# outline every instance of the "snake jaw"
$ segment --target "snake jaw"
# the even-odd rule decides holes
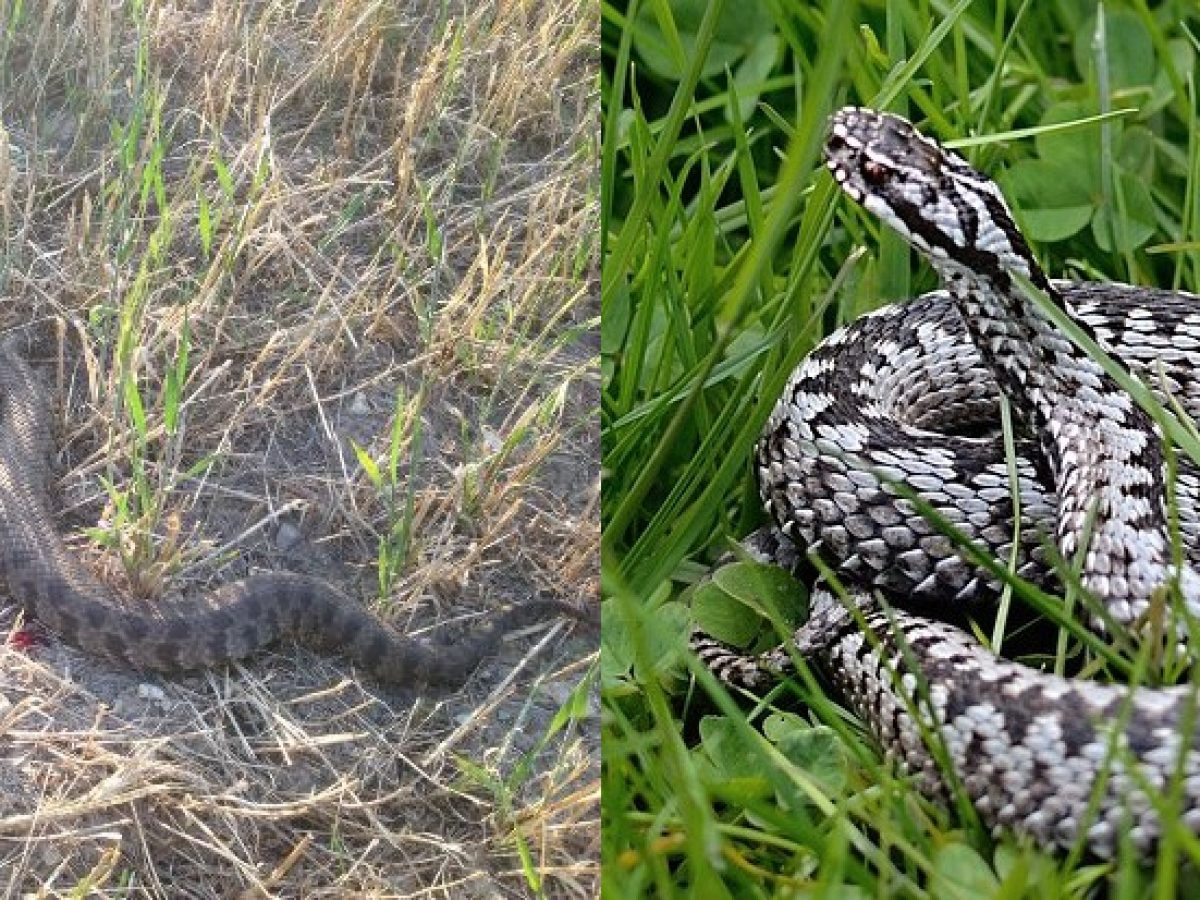
[[[907,169],[921,171],[927,176],[941,178],[939,162],[930,156],[914,154],[903,145],[918,134],[904,120],[868,109],[849,107],[836,112],[832,118],[824,150],[827,167],[840,187],[850,198],[895,230],[919,251],[947,260],[950,256],[940,242],[931,240],[927,230],[910,227],[915,218],[904,210],[919,210],[929,205],[930,199],[924,192],[912,190],[913,180],[902,177]],[[938,233],[950,234],[955,241],[966,240],[962,230],[956,227],[953,215],[946,215],[939,224]]]

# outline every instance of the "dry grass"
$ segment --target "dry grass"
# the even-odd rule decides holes
[[[0,178],[0,332],[20,336],[58,399],[60,525],[103,577],[138,595],[202,591],[257,567],[319,572],[412,633],[478,625],[491,609],[538,594],[597,603],[598,495],[596,293],[596,20],[585,1],[205,3],[81,3],[2,4]],[[459,695],[420,700],[357,681],[347,663],[285,645],[232,668],[175,679],[142,678],[47,639],[0,649],[0,894],[225,897],[589,895],[597,891],[598,726],[594,704],[595,634],[566,638],[560,624],[515,642]]]

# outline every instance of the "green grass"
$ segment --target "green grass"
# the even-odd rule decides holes
[[[402,0],[347,0],[335,3],[0,3],[0,336],[25,353],[46,393],[54,432],[53,515],[74,556],[131,607],[205,597],[256,570],[317,574],[403,632],[439,643],[484,626],[497,609],[540,596],[594,604],[599,537],[596,402],[599,393],[597,240],[597,15],[585,0],[530,3]],[[15,639],[0,645],[4,758],[0,765],[0,879],[4,896],[365,897],[595,893],[600,764],[591,697],[597,649],[555,627],[512,642],[461,691],[416,699],[372,680],[334,652],[314,654],[287,640],[232,665],[167,678],[97,658],[20,623],[13,595],[0,589],[0,615]]]
[[[1111,4],[1098,30],[1092,3],[888,2],[797,4],[646,0],[602,6],[604,115],[602,226],[604,704],[603,861],[606,887],[615,895],[1081,896],[1102,888],[1127,896],[1173,896],[1188,843],[1172,841],[1156,861],[1103,864],[1046,855],[1008,837],[994,841],[960,803],[948,810],[924,800],[883,761],[860,725],[808,673],[755,704],[730,697],[683,651],[693,590],[721,553],[763,520],[749,464],[752,446],[791,369],[832,329],[883,303],[934,288],[938,281],[897,236],[841,197],[818,163],[826,115],[846,102],[886,108],[908,116],[998,178],[1049,274],[1191,289],[1200,287],[1200,148],[1195,85],[1200,12],[1189,3]],[[1029,602],[1064,628],[1055,665],[1084,646],[1115,674],[1144,669],[1136,649],[1100,642],[1054,600],[1016,586],[1013,603]],[[741,579],[722,575],[738,597],[755,591],[793,603],[786,588]],[[1186,453],[1195,437],[1174,424],[1168,430]]]

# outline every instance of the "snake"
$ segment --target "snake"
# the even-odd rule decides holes
[[[53,444],[46,398],[31,367],[11,342],[0,343],[0,572],[14,601],[31,617],[79,649],[140,669],[169,673],[216,667],[248,656],[270,644],[288,638],[318,650],[340,654],[380,682],[419,691],[461,687],[482,661],[496,652],[505,633],[557,616],[583,617],[571,603],[556,599],[529,600],[492,613],[486,626],[450,645],[433,644],[401,633],[323,579],[286,572],[259,572],[205,594],[149,600],[125,596],[97,578],[67,545],[55,527],[49,495]]]
[[[722,682],[760,692],[794,671],[797,658],[813,664],[866,727],[884,753],[925,795],[948,805],[965,795],[980,823],[994,835],[1009,832],[1045,850],[1111,858],[1126,847],[1144,858],[1156,853],[1168,823],[1200,835],[1200,713],[1195,685],[1158,687],[1052,674],[998,655],[939,614],[997,598],[1006,580],[996,563],[1040,589],[1061,587],[1063,562],[1077,568],[1076,592],[1093,602],[1092,628],[1143,640],[1156,623],[1188,653],[1186,622],[1200,611],[1200,470],[1184,453],[1168,456],[1162,425],[1120,383],[1128,372],[1170,408],[1200,415],[1200,296],[1122,284],[1050,279],[1038,264],[996,183],[900,116],[851,106],[831,115],[824,147],[825,164],[842,192],[902,236],[931,265],[943,286],[937,291],[882,307],[833,332],[800,362],[774,406],[754,452],[756,480],[770,523],[745,542],[754,557],[793,569],[804,559],[820,559],[827,573],[812,586],[809,617],[784,644],[753,656],[695,629],[691,644]],[[1118,368],[1085,350],[1056,319],[1074,323]],[[1015,422],[1011,454],[999,423],[1005,401]]]

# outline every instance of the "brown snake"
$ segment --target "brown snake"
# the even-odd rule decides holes
[[[25,360],[11,347],[0,345],[0,570],[13,597],[30,616],[84,651],[116,659],[135,667],[163,671],[180,671],[216,666],[248,655],[268,644],[289,637],[314,648],[340,653],[382,682],[417,688],[460,685],[499,644],[503,633],[564,613],[578,619],[583,614],[564,601],[544,600],[516,605],[492,616],[489,626],[451,646],[430,645],[398,633],[326,582],[316,578],[283,572],[257,574],[222,587],[208,596],[152,602],[128,600],[96,578],[65,545],[54,527],[46,490],[52,444],[40,387]]]

